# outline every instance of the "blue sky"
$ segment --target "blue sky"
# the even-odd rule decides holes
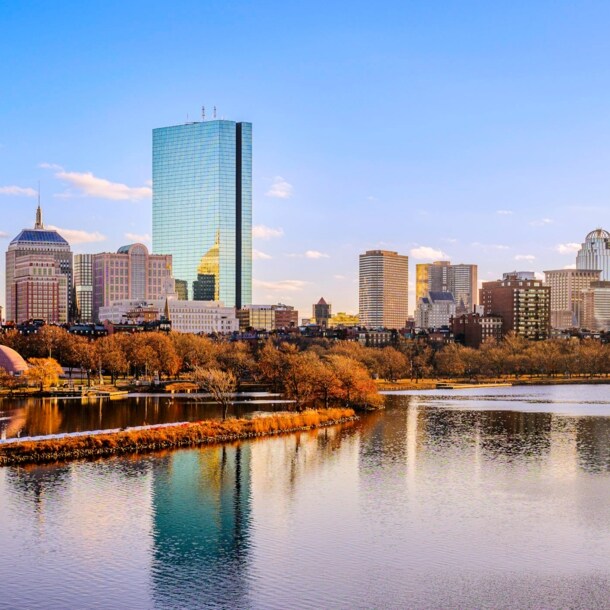
[[[254,123],[254,301],[294,303],[305,316],[321,295],[333,304],[334,311],[357,311],[358,254],[370,248],[387,248],[411,255],[411,267],[442,255],[455,262],[478,263],[481,281],[515,268],[539,271],[574,264],[574,248],[593,227],[608,226],[610,191],[610,4],[606,2],[257,2],[4,2],[0,4],[0,227],[5,243],[34,220],[35,198],[30,196],[40,180],[46,223],[68,230],[75,252],[107,251],[151,233],[151,129],[198,118],[201,106],[217,106],[219,117]]]

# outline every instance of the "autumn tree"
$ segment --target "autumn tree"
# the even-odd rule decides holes
[[[208,369],[197,367],[194,372],[193,376],[195,381],[205,390],[210,393],[216,402],[222,407],[224,421],[227,417],[229,408],[233,403],[237,385],[237,379],[233,373],[216,368]]]
[[[29,367],[26,373],[27,378],[31,383],[39,384],[41,392],[44,388],[57,384],[59,380],[60,375],[63,374],[63,370],[57,361],[52,358],[31,358],[29,361]]]

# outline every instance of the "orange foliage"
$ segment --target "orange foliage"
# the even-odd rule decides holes
[[[350,420],[355,417],[354,409],[332,408],[331,409],[307,410],[297,414],[285,413],[251,419],[212,420],[146,429],[139,429],[85,436],[68,436],[63,438],[34,441],[24,441],[0,445],[0,465],[53,462],[58,460],[77,459],[118,454],[152,451],[174,447],[231,441],[265,435],[296,431]]]

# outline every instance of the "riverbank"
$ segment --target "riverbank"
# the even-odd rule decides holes
[[[310,410],[299,413],[268,415],[251,419],[210,420],[193,423],[187,423],[81,436],[64,436],[59,438],[35,440],[26,440],[0,445],[0,466],[37,464],[147,452],[173,448],[234,441],[286,433],[290,433],[357,420],[354,409],[332,408],[328,409]]]
[[[483,379],[470,383],[462,378],[447,378],[411,380],[403,379],[392,382],[381,380],[376,381],[378,391],[423,390],[437,389],[437,385],[459,386],[463,388],[490,387],[511,385],[516,386],[565,385],[610,384],[610,378],[605,376],[589,377],[524,377],[508,377]]]

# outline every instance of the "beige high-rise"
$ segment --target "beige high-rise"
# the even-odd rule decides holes
[[[600,279],[601,270],[581,269],[561,269],[557,270],[545,271],[545,284],[551,288],[551,324],[553,328],[562,329],[582,326],[582,319],[583,291],[590,288],[591,284]]]
[[[399,329],[405,327],[408,316],[408,256],[400,255],[396,252],[381,250],[372,250],[360,255],[359,270],[359,300],[360,324],[368,328],[380,328]]]

